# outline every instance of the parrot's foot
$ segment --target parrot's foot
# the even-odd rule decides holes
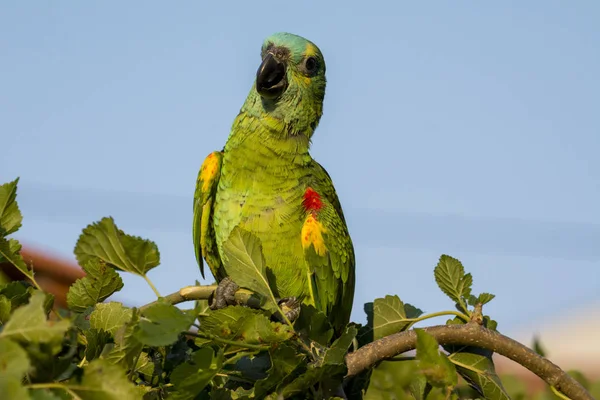
[[[301,309],[301,303],[294,297],[287,297],[279,300],[278,304],[287,319],[291,322],[295,321],[298,317],[300,313]]]
[[[226,278],[220,281],[214,294],[212,303],[209,307],[213,310],[221,309],[226,307],[229,305],[236,305],[235,294],[240,287],[232,280],[228,276]]]

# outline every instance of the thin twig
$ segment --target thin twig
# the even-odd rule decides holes
[[[440,345],[459,345],[472,346],[487,349],[504,356],[520,364],[534,373],[560,392],[574,400],[594,400],[584,387],[553,363],[518,342],[499,333],[485,328],[477,324],[465,324],[463,325],[447,325],[424,328],[426,332],[432,335]],[[347,377],[352,377],[367,369],[371,368],[379,362],[393,357],[416,348],[416,334],[413,330],[409,330],[384,337],[362,347],[346,356],[346,362],[348,369]]]

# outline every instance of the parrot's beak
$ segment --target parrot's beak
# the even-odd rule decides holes
[[[264,98],[269,99],[274,99],[280,96],[287,89],[286,65],[269,51],[264,58],[257,72],[256,85],[257,92]]]

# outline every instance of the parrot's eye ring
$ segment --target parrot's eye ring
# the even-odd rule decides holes
[[[304,66],[306,70],[309,74],[312,74],[316,72],[318,65],[317,59],[316,58],[311,56],[312,57],[307,57],[305,60]]]

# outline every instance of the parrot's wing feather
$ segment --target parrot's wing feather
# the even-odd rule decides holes
[[[213,207],[221,171],[222,158],[223,156],[222,152],[213,152],[207,156],[202,165],[198,174],[197,182],[194,197],[193,239],[196,258],[199,265],[202,276],[204,278],[203,256],[213,274],[217,278],[217,272],[222,269],[222,264],[217,250],[212,221],[213,213]]]
[[[327,314],[337,331],[343,328],[348,322],[353,301],[355,278],[354,274],[355,260],[353,245],[341,209],[340,203],[330,178],[323,168],[315,162],[314,187],[307,187],[303,197],[303,205],[306,215],[302,230],[302,244],[305,251],[305,258],[310,277],[310,291],[316,307]]]

